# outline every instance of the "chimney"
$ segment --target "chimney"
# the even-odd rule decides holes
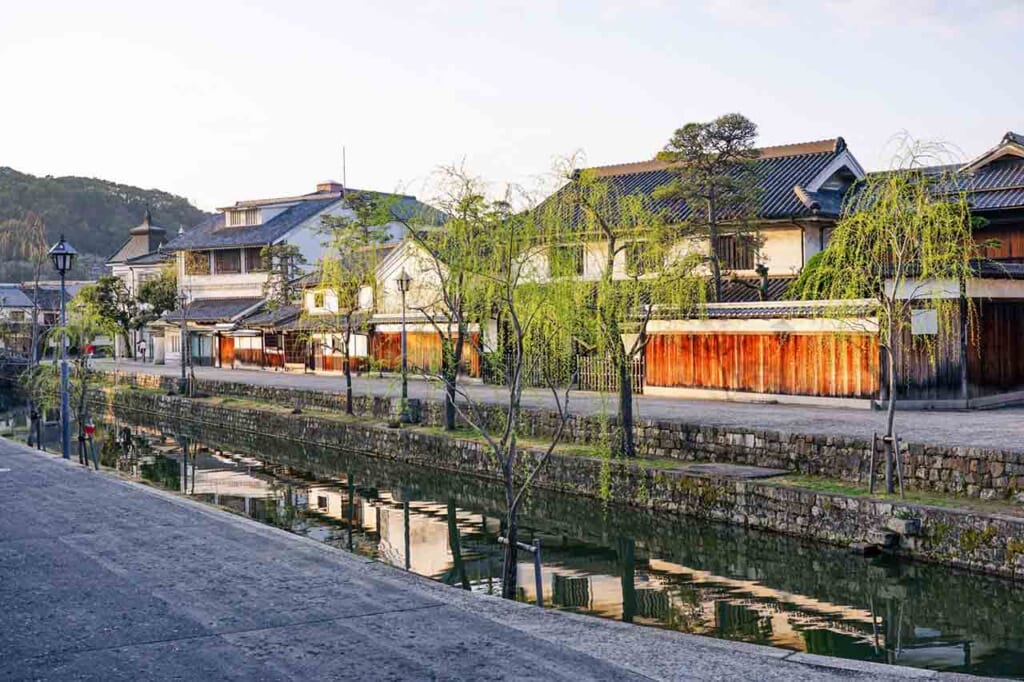
[[[344,193],[344,187],[342,184],[332,180],[321,182],[316,185],[316,191],[319,193]]]

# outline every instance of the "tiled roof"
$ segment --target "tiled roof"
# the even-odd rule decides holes
[[[186,321],[211,323],[232,321],[240,315],[259,304],[264,299],[260,298],[216,298],[212,299],[200,299],[191,302],[186,310]],[[182,320],[182,312],[179,308],[165,314],[164,319],[170,322],[177,322]]]
[[[128,265],[145,265],[158,264],[169,260],[173,257],[169,253],[163,250],[158,250],[129,259],[124,262]]]
[[[33,305],[32,299],[16,284],[0,284],[0,308],[31,308]]]
[[[251,315],[246,317],[241,323],[243,326],[256,328],[271,327],[279,327],[284,324],[293,323],[301,312],[300,306],[296,305],[279,306],[273,310],[268,309],[265,307]]]
[[[20,288],[30,299],[34,298],[37,302],[40,309],[46,311],[57,311],[60,307],[60,290],[59,286],[45,286],[41,285],[36,290],[33,285],[24,285]],[[73,297],[79,287],[74,289],[68,287],[65,301],[69,301]]]
[[[335,193],[316,193],[300,200],[261,225],[238,227],[224,227],[224,213],[217,214],[171,241],[165,248],[169,250],[181,250],[254,246],[262,246],[273,243],[300,224],[342,200],[342,194]],[[369,192],[363,193],[397,198],[390,210],[398,218],[406,220],[415,219],[429,225],[442,225],[447,217],[441,212],[411,196]],[[239,202],[239,206],[248,205],[260,205],[260,203]],[[349,194],[355,195],[360,190],[348,190]],[[390,235],[396,240],[404,235]],[[266,204],[276,203],[267,199]],[[286,200],[276,200],[277,204]]]
[[[224,213],[218,214],[208,219],[171,241],[165,248],[170,251],[209,248],[223,248],[249,246],[264,246],[275,242],[301,223],[321,212],[337,202],[338,198],[328,198],[302,202],[288,208],[264,223],[259,225],[239,227],[224,227]]]
[[[808,217],[819,215],[837,216],[842,197],[838,194],[803,192],[803,200],[796,189],[806,186],[824,170],[846,147],[841,137],[831,140],[764,148],[758,151],[758,157],[753,163],[760,192],[759,217],[765,220]],[[599,177],[611,178],[617,193],[621,195],[640,194],[650,195],[659,187],[669,183],[674,177],[667,162],[653,160],[641,162],[588,169]],[[654,203],[657,210],[663,211],[670,220],[681,222],[689,217],[692,209],[683,201],[658,200]],[[561,194],[561,190],[548,200],[556,199]]]
[[[760,300],[758,287],[762,281],[758,278],[731,278],[722,280],[722,303],[755,302]],[[785,299],[786,290],[795,277],[769,277],[767,285],[767,301],[779,301]]]

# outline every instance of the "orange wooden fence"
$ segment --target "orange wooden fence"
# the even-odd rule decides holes
[[[775,334],[674,333],[653,335],[646,349],[646,381],[649,386],[697,388],[812,396],[869,398],[876,396],[879,385],[879,349],[877,339],[868,335],[850,334]]]

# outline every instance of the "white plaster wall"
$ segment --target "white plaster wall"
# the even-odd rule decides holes
[[[797,225],[786,228],[770,228],[761,231],[762,244],[759,256],[756,260],[768,266],[770,274],[781,275],[796,274],[803,267],[803,232]],[[736,270],[738,274],[756,275],[755,270]]]

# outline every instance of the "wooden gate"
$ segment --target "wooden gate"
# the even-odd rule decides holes
[[[233,367],[235,358],[234,343],[234,338],[227,336],[220,336],[219,346],[220,366],[223,367]]]

